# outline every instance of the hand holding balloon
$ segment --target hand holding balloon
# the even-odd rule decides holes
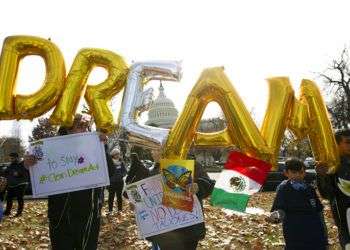
[[[328,173],[329,169],[329,166],[326,166],[328,165],[322,162],[316,162],[315,170],[317,174],[317,175],[324,176]]]

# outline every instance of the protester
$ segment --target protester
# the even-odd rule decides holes
[[[322,197],[329,200],[334,220],[338,228],[338,235],[340,244],[343,249],[350,249],[350,237],[349,233],[350,219],[347,213],[350,207],[350,192],[343,183],[349,183],[350,179],[350,130],[347,129],[336,131],[335,136],[340,156],[340,164],[337,170],[334,174],[327,174],[328,170],[327,164],[325,163],[318,162],[316,166],[317,178],[317,183],[318,189]]]
[[[130,158],[131,162],[130,165],[130,169],[127,175],[125,183],[128,184],[133,183],[148,177],[150,176],[150,172],[149,171],[143,164],[140,160],[137,153],[131,153]]]
[[[153,176],[159,174],[160,174],[160,158],[161,154],[160,150],[155,150],[157,149],[151,151],[151,152],[153,160],[153,165],[150,170],[150,175]],[[153,241],[151,241],[152,247],[151,245],[151,250],[160,250],[159,246]]]
[[[160,173],[160,165],[159,161],[160,161],[161,152],[158,150],[152,150],[151,155],[152,153],[153,163],[153,164],[151,168],[150,169],[150,174],[151,176],[156,175]]]
[[[110,153],[111,156],[113,161],[112,168],[113,166],[113,173],[111,176],[110,181],[110,185],[108,189],[109,193],[108,202],[109,207],[109,211],[111,214],[113,210],[113,206],[115,195],[117,199],[118,212],[122,211],[122,194],[124,185],[124,181],[123,179],[126,175],[127,171],[124,163],[120,157],[120,153],[119,149],[115,148]]]
[[[161,250],[170,250],[174,249],[179,250],[192,250],[196,249],[199,241],[204,239],[206,233],[205,222],[186,227],[177,229],[173,231],[157,235],[148,238],[146,239],[154,243],[159,246]],[[210,179],[206,172],[204,171],[202,166],[196,161],[194,171],[194,176],[193,183],[190,189],[192,193],[197,195],[203,209],[202,200],[209,196],[213,190],[216,181]],[[188,157],[195,160],[193,156]]]
[[[97,249],[99,231],[100,229],[100,220],[103,195],[103,188],[93,188],[84,190],[48,196],[48,208],[49,228],[51,244],[53,250],[77,249],[92,250]],[[58,135],[72,134],[86,132],[90,130],[90,121],[88,117],[78,114],[75,117],[72,127],[68,128],[61,127],[59,130]],[[27,155],[25,165],[29,167],[34,165],[36,161],[35,157]],[[106,155],[108,168],[111,173],[111,163],[112,161],[108,153]],[[100,138],[103,142],[107,139],[102,133]]]
[[[141,180],[147,178],[151,176],[150,172],[143,164],[139,159],[138,154],[136,153],[131,153],[130,158],[130,168],[126,178],[125,182],[127,185]],[[152,250],[156,250],[159,248],[155,245],[157,244],[152,243]],[[131,209],[135,209],[132,203],[129,203]],[[126,199],[128,196],[126,192],[123,193]]]
[[[186,227],[177,229],[173,231],[153,236],[146,238],[147,240],[152,242],[152,249],[170,250],[174,249],[179,250],[195,250],[200,240],[204,239],[206,231],[205,222]],[[197,196],[203,209],[202,200],[209,196],[213,190],[215,184],[215,180],[211,180],[200,164],[196,162],[195,166],[193,183],[189,189],[192,193],[197,195]],[[151,173],[146,169],[138,158],[138,154],[134,153],[131,156],[131,167],[126,182],[128,184],[144,179],[150,176]],[[157,172],[153,170],[153,174],[159,173],[159,168],[160,152],[156,151],[152,151],[152,156],[155,162],[155,166],[158,167]],[[192,155],[188,158],[196,159]]]
[[[25,191],[29,182],[29,177],[28,170],[24,166],[22,161],[20,161],[18,153],[14,152],[9,155],[10,157],[11,163],[5,171],[5,176],[7,180],[7,188],[6,205],[6,209],[3,214],[5,216],[10,216],[13,204],[13,199],[16,198],[18,202],[18,206],[16,216],[21,216],[24,206],[24,199],[23,199]]]
[[[318,250],[327,249],[328,242],[326,226],[325,225],[323,213],[323,207],[313,187],[304,181],[305,173],[305,164],[297,158],[287,159],[284,174],[288,179],[282,182],[277,188],[276,194],[271,211],[271,215],[266,219],[270,222],[276,223],[283,222],[283,233],[286,245],[285,249],[311,250],[313,249]]]
[[[126,180],[126,184],[130,184],[141,180],[151,176],[152,175],[157,174],[156,172],[152,172],[147,169],[139,159],[137,153],[131,153],[130,157],[131,161],[130,165],[130,169],[127,176]],[[152,250],[157,250],[159,249],[156,243],[152,242]],[[131,209],[134,209],[133,205],[130,202]],[[127,197],[126,191],[124,194]],[[159,158],[158,160],[158,166],[159,164]]]

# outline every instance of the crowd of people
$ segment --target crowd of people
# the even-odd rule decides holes
[[[72,192],[70,192],[48,196],[48,208],[49,230],[51,245],[52,250],[80,249],[84,249],[88,250],[97,249],[98,243],[98,237],[100,229],[102,207],[104,203],[104,188],[93,188]],[[159,173],[159,164],[160,152],[154,151],[152,153],[155,163],[151,169],[146,168],[136,153],[130,153],[130,167],[128,173],[125,163],[122,158],[120,151],[116,148],[108,150],[106,142],[107,137],[102,133],[100,133],[100,140],[105,143],[106,151],[106,160],[108,168],[110,183],[108,187],[108,212],[107,216],[116,215],[113,211],[116,197],[117,203],[117,215],[123,208],[122,198],[128,198],[126,192],[123,193],[124,183],[129,184]],[[5,173],[6,183],[6,189],[1,193],[3,199],[6,195],[6,208],[4,215],[9,217],[12,206],[12,201],[15,196],[18,200],[18,210],[16,216],[20,216],[23,210],[23,199],[24,191],[28,183],[28,169],[35,166],[37,160],[35,156],[28,154],[24,156],[24,160],[20,161],[17,154],[11,154],[12,163],[7,169]],[[205,228],[204,223],[175,230],[171,232],[161,234],[147,239],[152,243],[153,249],[196,249],[199,240],[205,237]],[[200,201],[209,195],[214,186],[214,182],[210,181],[209,177],[198,168],[194,177],[194,181],[192,189],[197,195]],[[90,131],[90,121],[86,116],[80,115],[76,115],[72,127],[61,127],[58,131],[57,136],[79,133]]]
[[[325,223],[323,213],[323,207],[315,188],[304,181],[305,173],[305,165],[301,160],[294,158],[286,161],[285,174],[287,179],[278,186],[270,215],[265,219],[271,223],[282,223],[284,237],[286,245],[284,249],[328,249],[327,229]],[[92,188],[84,190],[53,195],[48,196],[48,208],[49,230],[52,250],[75,249],[97,249],[101,218],[101,210],[104,203],[104,188]],[[341,163],[336,173],[328,174],[328,164],[319,162],[316,166],[318,191],[322,197],[329,200],[333,214],[334,219],[339,231],[339,241],[343,249],[350,249],[350,237],[349,233],[350,217],[350,194],[343,185],[344,181],[350,181],[350,130],[342,130],[335,134],[341,158]],[[159,173],[160,152],[154,150],[151,154],[156,164],[150,169],[144,166],[136,153],[130,153],[130,166],[129,171],[118,148],[108,150],[106,145],[106,158],[110,181],[108,188],[108,216],[119,214],[123,209],[123,199],[128,198],[123,185],[133,183]],[[18,201],[17,213],[13,216],[21,216],[24,206],[23,196],[29,181],[28,169],[34,166],[37,160],[33,155],[26,154],[22,162],[18,154],[15,152],[10,154],[11,162],[0,181],[0,198],[2,202],[6,198],[6,208],[2,215],[10,217],[14,198]],[[196,249],[199,241],[204,239],[206,231],[205,222],[149,237],[153,249],[170,249],[189,250]],[[199,163],[195,162],[195,173],[191,190],[198,198],[200,203],[211,194],[214,187],[215,181],[211,180]],[[82,115],[76,115],[72,127],[61,127],[58,131],[57,136],[86,132],[90,130],[90,121]],[[106,144],[106,136],[100,132],[100,140]],[[114,211],[116,197],[116,213]]]

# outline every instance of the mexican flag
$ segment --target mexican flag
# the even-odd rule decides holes
[[[215,185],[211,198],[211,204],[214,206],[218,206],[242,212],[244,212],[246,208],[250,195],[251,195],[259,191],[266,179],[267,175],[271,168],[270,164],[264,161],[250,157],[239,152],[234,151],[230,153],[228,160],[225,165],[224,169],[220,175]]]

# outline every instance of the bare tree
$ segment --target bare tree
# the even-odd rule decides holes
[[[327,106],[328,110],[331,115],[332,121],[334,128],[340,128],[349,127],[350,123],[350,65],[348,49],[344,48],[341,53],[339,58],[333,60],[329,66],[324,72],[319,74],[325,83],[325,86],[327,91],[327,95],[333,97]]]
[[[198,131],[207,133],[210,132],[214,132],[222,130],[226,127],[226,119],[225,121],[223,114],[219,117],[201,120],[198,130]],[[214,163],[216,161],[221,161],[225,153],[225,149],[221,148],[203,148],[202,147],[194,149],[196,155],[202,155],[203,160],[207,163],[211,162],[213,159]]]
[[[14,152],[18,153],[20,157],[22,157],[25,151],[25,147],[21,139],[17,137],[1,137],[0,140],[2,143],[1,142],[0,155],[0,162],[7,162],[10,160],[9,155],[9,154]]]
[[[215,117],[217,118],[211,118],[202,120],[200,123],[198,130],[201,132],[214,132],[219,131],[225,128],[226,126],[226,120],[220,117]]]
[[[287,130],[284,137],[282,141],[281,150],[281,155],[285,157],[297,157],[301,159],[305,159],[307,157],[311,157],[313,154],[311,148],[310,142],[307,138],[299,140],[294,137],[292,133]]]
[[[111,151],[114,148],[119,148],[121,152],[121,154],[124,160],[127,160],[127,152],[130,146],[128,142],[128,136],[126,132],[122,130],[115,130],[108,138],[108,147]]]
[[[49,119],[50,118],[39,118],[38,120],[38,124],[33,128],[31,137],[30,135],[29,138],[29,142],[41,139],[55,136],[57,132],[57,127],[53,125],[50,124]]]

